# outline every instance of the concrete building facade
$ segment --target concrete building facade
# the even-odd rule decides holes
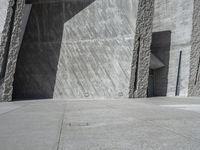
[[[191,1],[183,0],[172,0],[168,1],[156,0],[155,3],[155,7],[153,27],[153,32],[160,32],[167,31],[171,32],[170,43],[169,50],[168,48],[169,53],[163,57],[160,53],[160,59],[163,60],[166,56],[168,60],[168,66],[167,64],[168,71],[167,84],[167,96],[174,96],[177,94],[181,96],[188,96],[189,84],[190,57],[192,42],[191,44],[192,32],[193,4]],[[163,47],[162,44],[164,45],[166,44],[162,42],[167,42],[165,38],[161,35],[156,38],[161,38],[166,41],[159,41],[163,43],[159,45],[161,51]],[[182,51],[181,58],[182,60],[179,67],[180,53]],[[180,76],[177,74],[180,66]],[[178,87],[178,94],[176,92]],[[164,86],[162,84],[160,87]],[[179,79],[176,78],[179,76]],[[178,82],[177,84],[177,80],[179,80]],[[154,40],[153,43],[154,45]]]
[[[198,9],[200,4],[195,0],[191,2],[184,0],[171,0],[167,1],[157,0],[55,0],[0,0],[0,29],[1,35],[0,56],[0,91],[1,101],[7,101],[29,99],[45,99],[49,98],[60,99],[83,99],[94,98],[98,99],[111,98],[126,98],[160,96],[200,96],[199,87],[199,51],[198,49],[200,37],[198,33],[199,15]]]

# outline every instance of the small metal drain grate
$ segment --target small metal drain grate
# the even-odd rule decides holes
[[[67,126],[72,127],[84,127],[89,126],[89,123],[88,122],[84,123],[76,122],[78,123],[73,123],[69,122],[71,123],[67,123]]]

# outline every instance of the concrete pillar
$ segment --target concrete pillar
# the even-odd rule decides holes
[[[18,54],[21,40],[20,39],[21,35],[21,31],[23,15],[24,10],[25,6],[25,0],[17,0],[15,5],[14,21],[12,31],[12,35],[10,40],[9,49],[7,60],[6,68],[5,73],[3,87],[3,101],[11,101],[12,99],[12,92],[13,88],[12,84],[13,84],[15,70]]]
[[[189,86],[189,96],[200,96],[200,4],[199,0],[194,0],[193,20],[192,28],[193,26],[192,33],[192,38],[191,43],[192,45],[190,59],[190,69]]]
[[[132,98],[142,98],[147,96],[148,78],[149,74],[150,58],[150,53],[151,53],[150,49],[152,37],[152,29],[154,10],[154,0],[140,0],[139,3],[137,23],[135,39],[135,44],[133,54],[133,59],[132,66],[131,71],[132,69],[130,84],[130,93],[129,97]]]
[[[8,54],[10,42],[11,34],[11,26],[13,23],[13,12],[15,1],[13,0],[6,1],[8,0],[4,1],[1,1],[1,9],[0,7],[1,15],[1,33],[0,50],[0,101],[3,101],[4,89],[3,91],[4,78],[6,66],[7,59],[6,59]]]

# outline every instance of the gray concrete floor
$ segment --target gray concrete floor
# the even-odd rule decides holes
[[[0,104],[0,150],[200,150],[200,98],[151,98],[153,99],[127,100],[78,100],[56,101],[52,100],[30,101],[25,101]]]

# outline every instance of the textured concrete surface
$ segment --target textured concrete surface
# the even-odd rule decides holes
[[[130,88],[129,95],[130,98],[136,97],[143,98],[147,96],[148,81],[150,64],[151,52],[150,48],[152,39],[153,18],[154,14],[154,0],[149,0],[148,2],[145,0],[140,0],[139,3],[138,8],[138,12],[136,30],[134,47],[133,54],[131,70]]]
[[[138,0],[98,0],[90,1],[62,1],[54,3],[37,3],[33,5],[23,42],[19,55],[15,77],[14,86],[14,98],[18,99],[43,98],[85,98],[104,98],[109,97],[113,98],[122,97],[128,97],[129,93],[129,87],[130,75],[136,23]]]
[[[0,18],[0,40],[1,38],[2,32],[3,32],[6,19],[7,14],[7,10],[9,2],[8,0],[0,0],[0,5],[1,3],[0,8],[0,15],[1,13]]]
[[[190,61],[190,68],[189,91],[189,95],[192,96],[200,96],[200,62],[200,50],[199,52],[200,44],[200,32],[199,28],[200,24],[200,5],[199,1],[195,0],[194,1],[194,6],[193,21],[192,42],[192,47]]]
[[[104,98],[108,97],[113,98],[118,98],[123,97],[128,98],[129,92],[130,71],[131,65],[135,33],[137,13],[137,7],[138,3],[137,0],[95,0],[92,4],[82,11],[69,21],[64,24],[64,31],[63,33],[61,49],[56,81],[54,92],[54,98],[63,98],[70,97],[81,98],[85,97],[94,98]]]
[[[128,96],[128,84],[130,83],[129,97],[146,97],[147,93],[150,58],[150,50],[152,22],[154,16],[153,31],[156,32],[170,30],[172,34],[169,65],[167,96],[175,96],[177,78],[179,55],[181,50],[183,53],[180,77],[180,96],[188,96],[189,71],[191,73],[190,78],[189,95],[199,95],[199,62],[198,45],[199,34],[198,30],[199,20],[199,3],[195,1],[193,25],[192,23],[193,9],[193,3],[186,0],[155,1],[155,14],[153,17],[154,7],[154,0],[148,1],[144,0],[140,0],[138,16],[136,14],[138,0],[92,0],[84,1],[77,0],[72,2],[71,0],[51,1],[37,1],[30,0],[37,6],[41,7],[33,10],[32,23],[30,27],[31,31],[28,35],[33,34],[28,39],[25,44],[23,42],[16,73],[14,87],[14,95],[19,98],[47,98],[51,97],[58,98],[62,98],[66,97],[71,98],[77,97],[94,98],[104,98],[109,97],[120,98]],[[26,8],[23,0],[18,0],[15,7],[14,0],[9,0],[8,11],[3,32],[0,50],[0,95],[5,97],[1,100],[12,101],[14,75],[18,54],[22,39],[22,34],[25,27],[23,21],[24,17],[28,20],[28,13],[24,14]],[[12,18],[12,7],[17,8]],[[132,55],[133,55],[131,70],[129,68]],[[49,2],[51,3],[49,9],[45,9]],[[134,38],[135,35],[135,46],[132,52]],[[191,61],[190,63],[190,56],[191,48],[192,46]],[[137,25],[135,25],[137,16],[138,18]],[[83,2],[86,5],[78,5]],[[130,81],[130,70],[132,72]],[[72,3],[77,4],[76,6],[70,4]],[[13,18],[13,28],[11,20]],[[62,21],[62,25],[57,23]],[[194,27],[192,35],[192,26]],[[191,43],[191,35],[193,38]],[[191,64],[191,72],[189,70]],[[5,15],[2,19],[5,20]],[[1,2],[5,4],[3,0]],[[59,13],[59,10],[63,11]],[[135,34],[135,28],[137,33]]]
[[[188,94],[189,77],[190,61],[191,43],[192,27],[193,5],[193,1],[183,0],[169,0],[165,1],[161,0],[155,0],[155,9],[153,26],[153,32],[167,31],[170,30],[172,34],[171,37],[170,59],[169,62],[168,84],[167,95],[170,96],[175,96],[176,86],[178,67],[180,50],[181,51],[183,52],[182,59],[181,65],[180,82],[180,96],[187,96]]]
[[[199,98],[188,99],[180,98],[156,98],[152,99],[140,99],[130,100],[126,99],[122,100],[111,100],[107,101],[97,100],[55,101],[51,100],[14,102],[10,103],[0,103],[0,149],[5,150],[28,150],[99,150],[170,150],[199,150],[200,144],[200,131],[199,127],[200,119],[200,105]]]
[[[8,50],[6,65],[5,74],[3,86],[3,99],[0,100],[3,101],[10,101],[12,100],[13,86],[14,77],[18,55],[21,42],[20,37],[21,37],[23,13],[25,9],[25,0],[17,0],[15,4],[15,11],[13,19],[13,25],[11,32],[12,32],[10,41],[9,42],[9,52]]]
[[[3,99],[4,92],[3,87],[4,83],[4,79],[6,67],[8,53],[9,49],[11,34],[11,27],[13,23],[12,18],[12,16],[14,16],[13,10],[14,4],[14,0],[12,0],[6,1],[2,0],[0,1],[1,7],[1,29],[0,34],[1,32],[0,50],[0,101],[4,100]]]
[[[6,2],[4,1],[0,1],[1,18],[0,22],[1,20],[0,28],[2,28],[2,34],[0,46],[0,97],[1,95],[0,101],[3,101],[4,97],[4,93],[9,94],[7,95],[11,96],[12,90],[12,86],[13,85],[9,85],[9,81],[12,84],[13,77],[12,77],[15,70],[16,55],[18,55],[18,53],[23,37],[26,28],[26,24],[29,17],[29,14],[31,9],[31,5],[24,5],[24,1],[18,1],[18,3],[17,4],[15,0],[10,0]],[[9,101],[9,98],[6,99]]]

